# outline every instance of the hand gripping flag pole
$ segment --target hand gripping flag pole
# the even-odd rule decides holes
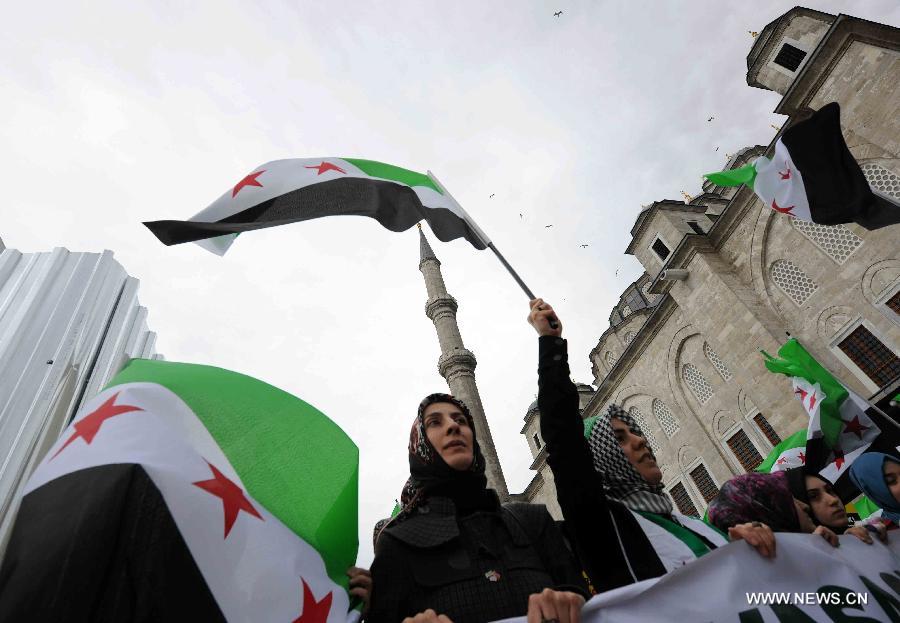
[[[429,169],[426,174],[435,184],[452,202],[459,212],[460,216],[468,223],[478,238],[494,253],[501,263],[511,275],[529,298],[530,301],[536,298],[534,294],[487,236],[443,185],[439,181]],[[555,318],[550,318],[549,323],[551,328],[555,330],[559,326]]]

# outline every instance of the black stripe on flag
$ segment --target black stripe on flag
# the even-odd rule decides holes
[[[840,107],[835,101],[824,106],[807,119],[797,123],[785,131],[781,139],[802,176],[812,219],[816,223],[829,225],[856,222],[869,230],[900,222],[900,206],[895,206],[873,193],[860,167],[849,150],[842,134],[840,123]]]
[[[117,622],[186,621],[221,621],[225,620],[189,551],[158,489],[139,464],[117,464],[88,468],[62,476],[29,493],[23,499],[0,570],[0,621],[56,622],[65,621]]]
[[[372,217],[388,229],[397,232],[405,231],[423,219],[427,220],[436,237],[444,242],[463,237],[479,250],[487,248],[464,221],[449,210],[441,208],[433,209],[423,206],[418,197],[410,187],[386,181],[357,178],[340,178],[307,186],[276,197],[216,222],[163,220],[144,223],[163,244],[170,245],[195,241],[225,234],[245,232],[323,217],[351,215]]]

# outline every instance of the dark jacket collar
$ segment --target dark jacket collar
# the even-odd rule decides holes
[[[436,547],[453,539],[459,537],[460,533],[455,503],[449,498],[434,496],[415,509],[409,518],[397,524],[388,526],[385,530],[386,533],[411,546],[418,548]],[[503,507],[500,514],[515,544],[528,544],[530,540],[520,522]]]

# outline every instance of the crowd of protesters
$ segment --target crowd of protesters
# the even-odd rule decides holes
[[[851,466],[851,477],[858,488],[883,509],[879,518],[853,525],[831,482],[800,467],[781,472],[741,474],[724,484],[709,506],[707,520],[678,513],[663,490],[661,470],[638,422],[616,404],[586,423],[581,418],[577,389],[569,377],[566,342],[562,337],[562,323],[553,308],[541,299],[531,300],[528,321],[539,334],[538,370],[540,425],[564,520],[559,526],[542,504],[502,503],[487,485],[484,459],[480,451],[471,414],[463,401],[446,394],[431,394],[421,402],[411,428],[408,447],[410,474],[402,492],[400,513],[375,525],[375,557],[370,574],[357,568],[350,570],[352,593],[367,602],[364,618],[373,623],[468,623],[526,616],[529,622],[579,622],[581,608],[590,595],[668,573],[732,541],[744,540],[764,558],[776,557],[777,532],[816,533],[836,547],[841,534],[850,534],[867,543],[887,539],[887,527],[900,518],[900,460],[885,454],[866,453]]]

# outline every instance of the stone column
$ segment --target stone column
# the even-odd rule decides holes
[[[439,372],[446,380],[452,395],[460,399],[468,406],[474,420],[476,436],[486,463],[486,472],[488,487],[496,490],[502,502],[508,500],[508,490],[479,394],[474,373],[477,362],[474,354],[465,348],[456,322],[457,302],[447,291],[441,273],[440,264],[419,227],[421,257],[419,268],[424,276],[428,297],[424,312],[435,325],[441,350],[438,365]]]

